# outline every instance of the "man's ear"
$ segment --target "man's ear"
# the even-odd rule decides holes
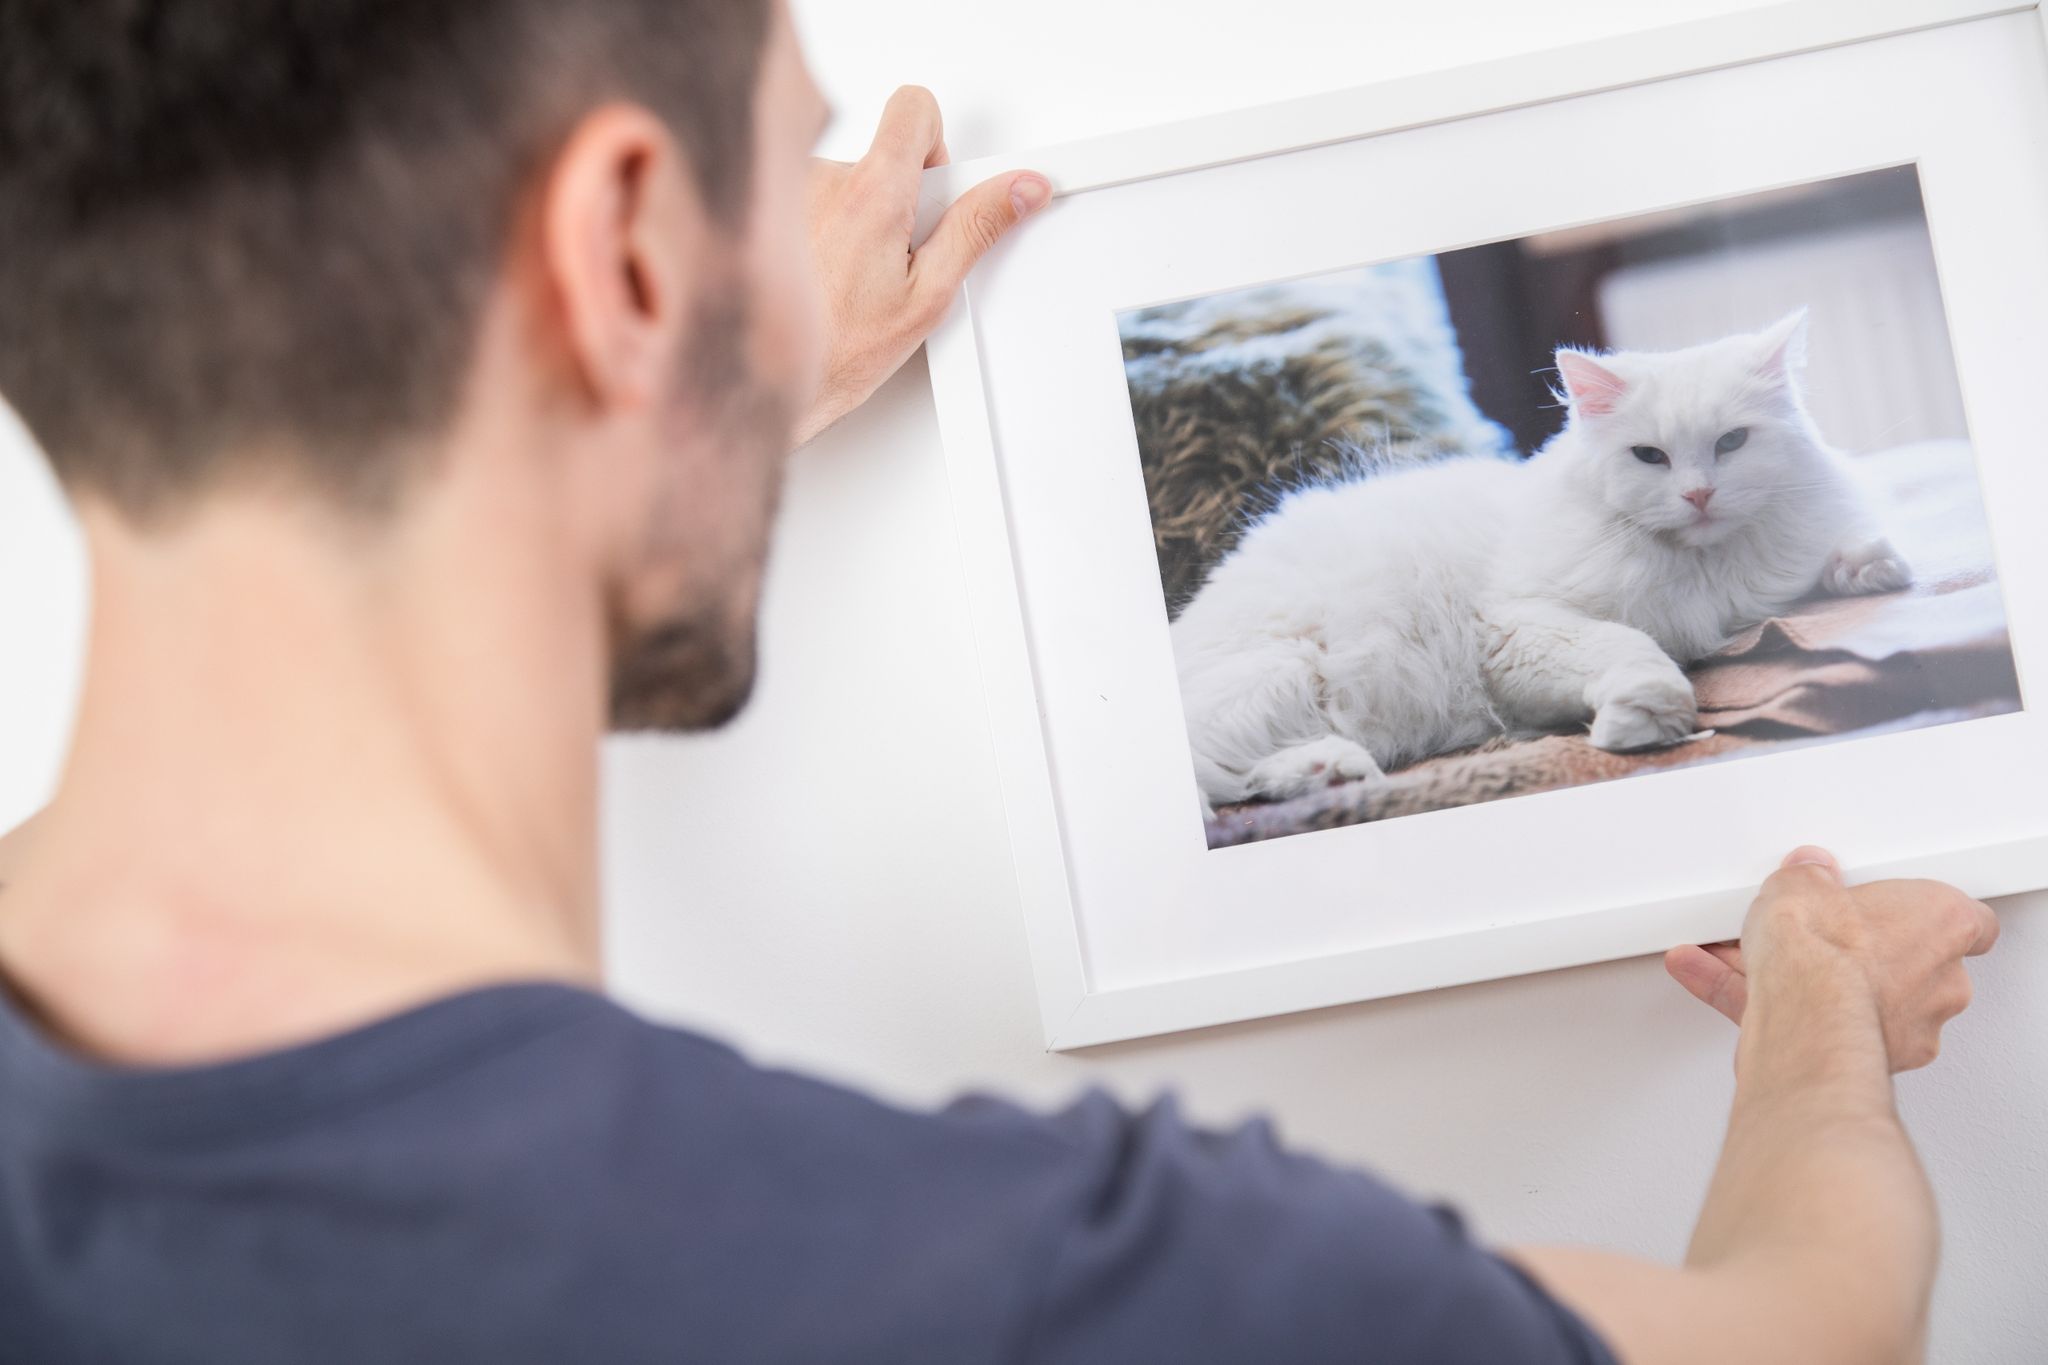
[[[566,344],[594,399],[605,406],[634,407],[649,403],[675,380],[696,284],[695,268],[705,257],[709,227],[682,152],[666,126],[648,110],[621,103],[600,108],[581,120],[557,155],[544,184],[540,218],[542,261],[566,328]]]

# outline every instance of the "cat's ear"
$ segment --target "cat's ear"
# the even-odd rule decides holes
[[[1804,369],[1807,357],[1808,309],[1800,308],[1758,334],[1756,338],[1759,374],[1774,380],[1785,380]]]
[[[1557,366],[1565,385],[1565,396],[1576,413],[1585,416],[1605,416],[1614,412],[1628,389],[1626,381],[1591,357],[1579,351],[1564,349],[1556,353]]]

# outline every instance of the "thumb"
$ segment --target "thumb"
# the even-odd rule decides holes
[[[1842,870],[1838,860],[1827,850],[1812,846],[1804,846],[1795,850],[1781,862],[1781,870],[1804,865],[1814,865],[1824,868],[1838,881],[1842,878]]]
[[[1815,894],[1827,887],[1840,888],[1843,884],[1842,871],[1838,861],[1826,850],[1809,846],[1797,849],[1785,858],[1777,871],[1765,881],[1752,908],[1752,917],[1765,908],[1788,898]]]
[[[917,288],[950,300],[975,264],[1021,220],[1045,206],[1053,196],[1049,181],[1034,171],[998,176],[973,188],[950,207],[923,246],[915,254],[913,268],[917,276]]]

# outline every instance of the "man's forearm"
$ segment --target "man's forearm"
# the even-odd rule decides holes
[[[1839,984],[1812,982],[1801,987],[1830,994],[1820,1001],[1753,1001],[1739,1053],[1737,1091],[1726,1140],[1686,1262],[1692,1267],[1777,1287],[1789,1335],[1811,1334],[1812,1346],[1786,1358],[1852,1363],[1919,1360],[1940,1239],[1932,1192],[1896,1110],[1876,1008]]]
[[[1756,1254],[1834,1244],[1843,1264],[1864,1263],[1864,1272],[1889,1271],[1893,1302],[1925,1293],[1936,1255],[1933,1198],[1896,1112],[1880,1022],[1868,989],[1845,972],[1810,972],[1753,998],[1737,1054],[1737,1090],[1728,1133],[1688,1256],[1688,1266],[1709,1267]]]
[[[1913,1149],[1897,1119],[1881,1028],[1858,982],[1821,973],[1754,998],[1738,1054],[1738,1087],[1724,1147],[1682,1271],[1597,1253],[1549,1248],[1516,1252],[1516,1258],[1602,1330],[1629,1365],[1888,1365],[1918,1359],[1937,1248],[1933,1201]]]
[[[1737,1089],[1727,1137],[1685,1262],[1693,1268],[1781,1283],[1791,1313],[1810,1305],[1816,1348],[1800,1359],[1858,1361],[1916,1359],[1940,1243],[1932,1191],[1897,1115],[1877,1003],[1853,968],[1839,968],[1813,968],[1754,993],[1737,1053]],[[1842,1324],[1855,1324],[1859,1342],[1841,1343]]]
[[[1753,996],[1738,1053],[1738,1083],[1728,1134],[1686,1261],[1693,1269],[1781,1285],[1784,1310],[1795,1319],[1809,1305],[1815,1345],[1799,1359],[1874,1362],[1915,1357],[1938,1253],[1938,1227],[1931,1190],[1896,1113],[1884,1041],[1875,1002],[1852,968],[1807,970]],[[1841,1342],[1843,1323],[1854,1323],[1858,1342]],[[1803,1335],[1806,1324],[1788,1320],[1786,1330]]]
[[[1999,934],[1993,911],[1954,888],[1931,882],[1890,881],[1849,888],[1833,855],[1811,847],[1796,850],[1764,885],[1745,923],[1742,943],[1672,949],[1665,965],[1690,993],[1740,1025],[1737,1093],[1722,1153],[1682,1271],[1588,1251],[1535,1249],[1514,1254],[1548,1286],[1603,1330],[1628,1365],[1889,1365],[1921,1359],[1938,1245],[1938,1224],[1931,1190],[1895,1111],[1891,1074],[1929,1064],[1939,1052],[1942,1025],[1967,1007],[1972,992],[1965,960],[1991,950]]]

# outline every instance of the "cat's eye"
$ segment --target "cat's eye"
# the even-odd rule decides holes
[[[1715,450],[1717,456],[1724,456],[1744,447],[1749,437],[1748,429],[1739,427],[1724,433],[1716,443]]]
[[[1633,455],[1639,460],[1647,464],[1656,465],[1669,465],[1669,458],[1665,451],[1656,447],[1639,445],[1632,448]]]

